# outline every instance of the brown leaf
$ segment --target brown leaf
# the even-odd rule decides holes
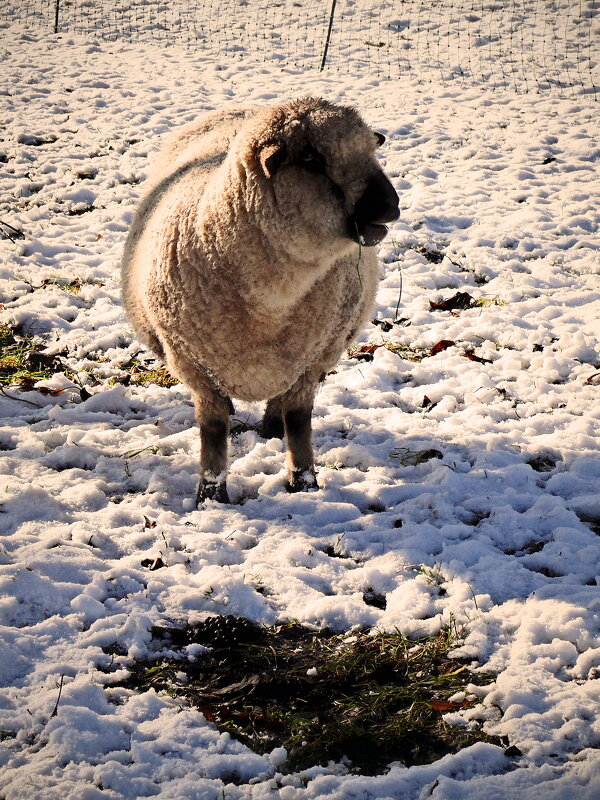
[[[144,528],[147,529],[155,528],[157,525],[157,521],[155,520],[150,520],[145,514],[144,517]]]
[[[432,356],[449,348],[450,347],[455,345],[455,341],[451,340],[446,340],[442,339],[433,346],[430,350],[430,355]]]
[[[35,391],[35,384],[37,381],[28,376],[22,376],[19,380],[18,384],[18,388],[22,391],[26,392],[27,391]]]
[[[155,558],[157,559],[153,559],[147,558],[142,560],[141,565],[147,568],[151,571],[155,571],[156,570],[166,566],[163,560],[159,557]]]
[[[49,395],[54,396],[66,391],[67,387],[56,388],[54,389],[46,387],[37,387],[37,391],[45,395]]]
[[[356,348],[349,352],[349,357],[354,358],[365,361],[373,361],[373,354],[375,350],[382,346],[381,344],[371,343],[369,344],[364,344],[357,348]]]
[[[487,359],[480,357],[469,351],[465,351],[462,355],[472,361],[483,364],[488,363],[493,363],[491,359]]]
[[[430,310],[450,311],[459,310],[464,310],[472,307],[474,303],[474,298],[469,293],[463,292],[458,292],[453,296],[439,302],[434,302],[430,301]]]
[[[428,704],[431,708],[437,711],[449,711],[468,707],[472,704],[468,702],[454,702],[443,700],[431,700]]]
[[[32,350],[26,356],[24,360],[28,367],[34,371],[49,370],[56,371],[61,366],[59,360],[54,356]]]
[[[392,323],[387,320],[376,318],[371,320],[371,324],[381,327],[383,332],[389,332],[393,327]]]
[[[375,343],[369,343],[360,346],[355,352],[358,353],[373,353],[377,349],[383,345]]]
[[[586,379],[585,384],[592,385],[600,385],[600,372],[598,372],[593,374]]]
[[[208,721],[215,722],[214,708],[211,704],[201,705],[197,706],[198,709]]]
[[[422,408],[429,410],[433,409],[438,403],[438,401],[434,402],[426,395],[423,397]]]

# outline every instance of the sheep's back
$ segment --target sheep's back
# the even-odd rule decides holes
[[[167,136],[152,166],[144,187],[145,191],[187,164],[200,161],[213,161],[218,165],[226,156],[232,141],[245,121],[256,112],[256,108],[248,106],[231,106],[221,110],[207,112],[191,122]]]

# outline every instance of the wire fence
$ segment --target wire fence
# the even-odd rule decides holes
[[[303,69],[333,69],[359,76],[372,74],[393,79],[407,73],[425,81],[457,79],[499,87],[511,87],[518,92],[554,90],[561,94],[587,94],[597,100],[600,66],[597,56],[600,43],[600,0],[302,0],[133,0],[125,4],[117,0],[4,0],[0,15],[0,26],[43,27],[56,34],[77,33],[109,40],[158,41],[165,45],[182,44],[204,52],[219,60],[246,57],[278,62],[285,67]]]

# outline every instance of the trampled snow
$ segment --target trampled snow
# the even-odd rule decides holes
[[[0,792],[6,800],[128,800],[151,796],[167,800],[345,798],[591,800],[600,793],[600,458],[598,446],[600,345],[598,107],[590,97],[524,94],[478,85],[381,80],[369,74],[309,73],[245,59],[227,60],[172,48],[18,30],[3,31],[0,219],[24,232],[25,239],[0,241],[1,319],[42,340],[47,353],[60,354],[69,371],[39,384],[60,393],[6,391],[0,398],[0,618],[3,646],[0,658]],[[284,445],[247,429],[232,439],[231,504],[193,509],[199,446],[188,389],[119,384],[132,357],[151,359],[136,341],[119,301],[118,264],[140,186],[162,135],[207,110],[238,102],[269,103],[308,93],[357,106],[369,123],[388,137],[380,157],[401,198],[401,218],[381,247],[382,279],[373,316],[393,322],[401,285],[400,320],[389,332],[369,324],[358,343],[381,344],[370,361],[345,356],[318,393],[313,424],[320,491],[290,496],[284,489]],[[482,743],[426,767],[393,766],[379,778],[352,774],[344,764],[321,766],[297,775],[281,775],[285,752],[254,753],[177,700],[150,692],[138,696],[116,686],[134,660],[150,654],[152,625],[195,621],[207,613],[237,614],[268,623],[293,619],[316,627],[396,629],[413,638],[449,628],[465,633],[454,654],[497,676],[475,708],[447,716],[454,725],[480,725],[519,749],[521,757]],[[460,291],[469,293],[478,304],[456,313],[430,307]],[[236,419],[252,424],[260,420],[260,405],[236,403]],[[386,596],[385,610],[364,603],[366,590]],[[151,572],[140,562],[159,556],[167,566]],[[427,354],[442,339],[454,343],[434,355]],[[61,287],[74,280],[82,285],[76,294]],[[330,557],[328,544],[350,559]]]

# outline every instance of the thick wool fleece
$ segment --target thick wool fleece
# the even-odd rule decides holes
[[[198,405],[210,379],[222,394],[249,400],[269,399],[288,391],[294,384],[314,386],[322,374],[333,367],[367,315],[374,301],[378,272],[374,248],[361,248],[348,237],[348,218],[372,175],[380,171],[375,155],[376,138],[354,110],[309,98],[270,108],[232,108],[208,114],[177,132],[159,155],[132,224],[123,259],[123,295],[125,306],[140,339],[166,360],[169,369],[191,388]],[[323,156],[327,174],[315,174],[302,167],[301,154],[309,144]],[[268,153],[281,155],[275,173],[269,176],[265,163]]]

